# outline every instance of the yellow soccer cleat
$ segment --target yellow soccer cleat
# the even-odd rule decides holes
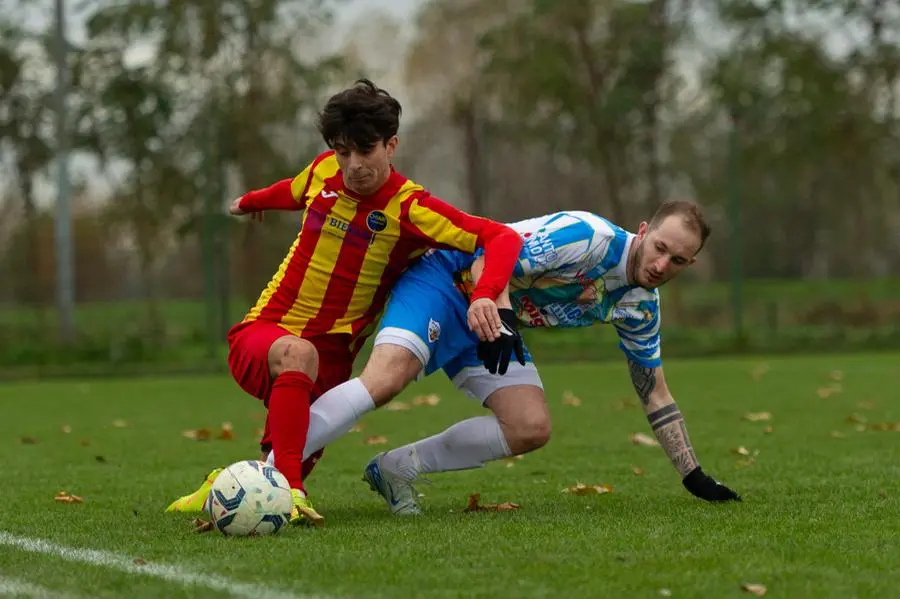
[[[205,508],[205,504],[210,492],[213,483],[224,468],[216,468],[208,474],[204,481],[199,488],[189,495],[183,496],[174,501],[166,508],[166,512],[202,512]]]
[[[308,498],[299,489],[291,489],[294,504],[291,514],[290,523],[296,526],[300,525],[307,526],[324,527],[325,524],[324,517],[317,512]]]

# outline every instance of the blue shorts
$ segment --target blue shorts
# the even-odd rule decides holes
[[[542,386],[530,353],[525,349],[526,366],[522,366],[513,358],[505,375],[493,374],[486,370],[477,356],[478,337],[469,329],[467,322],[468,299],[455,287],[452,263],[446,258],[453,253],[438,251],[424,257],[401,276],[391,293],[375,339],[375,345],[387,343],[405,347],[415,355],[423,365],[423,376],[427,376],[440,369],[459,387],[483,402],[495,390],[507,386],[525,384]]]

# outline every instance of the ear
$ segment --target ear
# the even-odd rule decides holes
[[[637,235],[638,240],[642,240],[646,236],[648,229],[649,225],[646,221],[642,221],[639,226],[638,230]]]
[[[386,149],[387,157],[389,158],[393,157],[394,154],[399,143],[399,138],[395,135],[388,139],[386,143]]]

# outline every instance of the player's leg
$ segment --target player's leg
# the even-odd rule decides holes
[[[483,403],[494,414],[471,418],[457,423],[440,433],[376,456],[367,467],[367,472],[375,466],[384,480],[388,481],[394,500],[382,493],[394,513],[400,515],[420,513],[412,484],[418,477],[429,473],[478,468],[487,462],[534,450],[547,443],[550,432],[550,419],[541,381],[530,357],[526,355],[526,366],[512,363],[506,375],[493,375],[480,366],[461,366],[473,363],[477,358],[466,356],[444,368],[458,387]],[[402,496],[413,499],[400,505],[395,499]]]

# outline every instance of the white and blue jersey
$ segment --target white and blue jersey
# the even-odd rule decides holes
[[[509,284],[512,303],[521,324],[528,327],[581,327],[598,323],[613,324],[618,333],[622,350],[630,360],[647,367],[660,366],[659,296],[657,291],[627,284],[626,264],[630,246],[635,236],[601,217],[584,211],[564,211],[509,224],[523,236],[524,244]],[[442,367],[452,380],[462,369],[482,366],[476,354],[478,340],[467,325],[468,294],[474,286],[469,269],[478,255],[452,250],[430,252],[403,275],[393,290],[381,323],[377,342],[396,342],[397,336],[412,338],[416,353],[425,366],[426,375]]]

